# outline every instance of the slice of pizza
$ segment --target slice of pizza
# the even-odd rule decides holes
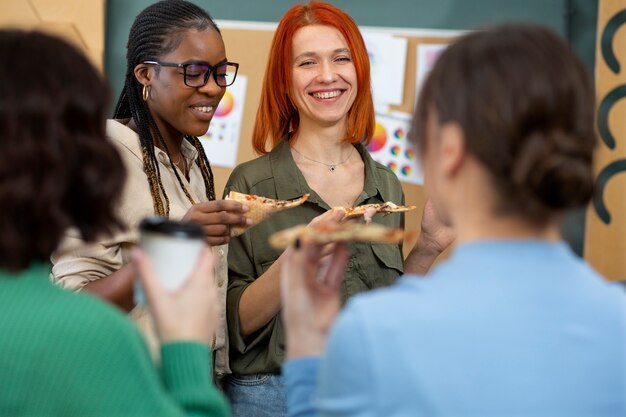
[[[310,194],[306,194],[299,198],[291,200],[280,200],[274,199],[231,191],[225,199],[235,200],[249,207],[249,211],[243,214],[246,217],[252,219],[252,225],[235,226],[231,226],[230,233],[231,237],[239,236],[248,229],[260,223],[275,213],[298,206],[305,202],[308,198]]]
[[[409,206],[397,205],[392,202],[384,202],[386,203],[371,204],[367,204],[354,207],[337,207],[344,210],[346,219],[358,217],[364,215],[369,208],[375,210],[374,213],[383,213],[388,214],[398,212],[404,212],[414,210],[417,206]]]
[[[305,241],[323,244],[341,241],[353,241],[383,243],[397,243],[403,240],[410,232],[406,233],[403,229],[389,228],[376,223],[368,224],[352,222],[342,222],[338,223],[319,223],[308,225],[299,225],[276,232],[270,236],[269,241],[270,245],[277,249],[285,249],[292,244],[298,239]]]

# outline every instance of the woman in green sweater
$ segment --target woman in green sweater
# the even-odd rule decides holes
[[[0,416],[227,416],[228,410],[225,402],[212,383],[209,342],[217,324],[216,291],[213,282],[213,261],[209,249],[205,251],[196,271],[183,288],[175,293],[164,292],[152,275],[149,261],[138,251],[134,257],[153,311],[161,342],[162,368],[160,372],[154,368],[141,336],[123,314],[115,308],[87,295],[68,293],[49,282],[50,267],[48,260],[66,230],[74,226],[87,241],[120,226],[113,212],[125,179],[122,162],[113,145],[105,139],[105,116],[108,94],[105,82],[82,54],[63,41],[40,33],[2,30],[0,36],[0,125],[0,310]]]

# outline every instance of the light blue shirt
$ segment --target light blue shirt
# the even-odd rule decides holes
[[[606,282],[563,244],[531,240],[527,241],[485,241],[462,245],[427,278],[407,276],[390,288],[359,295],[349,302],[332,329],[325,355],[321,358],[302,358],[288,361],[284,366],[290,416],[525,416],[594,416],[626,417],[626,295],[621,287]]]

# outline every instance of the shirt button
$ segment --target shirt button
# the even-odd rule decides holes
[[[354,263],[353,261],[349,261],[348,264],[348,268],[352,268],[354,267]]]
[[[218,254],[221,256],[225,255],[224,254],[224,250],[221,248],[219,249],[218,250]]]
[[[224,280],[219,280],[217,284],[218,288],[222,288],[224,284]]]

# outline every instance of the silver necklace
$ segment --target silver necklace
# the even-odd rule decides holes
[[[324,162],[315,160],[306,156],[298,151],[295,147],[291,146],[291,150],[292,149],[299,155],[310,161],[321,164],[327,167],[330,172],[334,172],[335,171],[337,166],[344,164],[350,159],[353,153],[354,149],[354,147],[352,147],[352,149],[350,153],[346,159],[338,163],[330,164],[328,164]]]

